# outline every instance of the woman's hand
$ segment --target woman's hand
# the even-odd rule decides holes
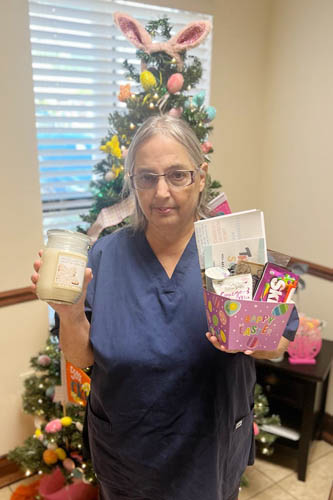
[[[254,351],[248,350],[244,351],[234,350],[229,350],[227,349],[219,343],[217,337],[213,335],[209,332],[207,332],[206,335],[206,337],[211,343],[215,348],[223,352],[228,353],[234,354],[240,352],[241,352],[246,355],[251,355],[255,352]]]
[[[47,303],[58,313],[60,320],[60,346],[67,360],[73,363],[75,366],[83,368],[90,366],[94,363],[94,357],[92,348],[90,342],[90,325],[85,314],[85,301],[88,285],[92,278],[92,270],[86,267],[83,285],[82,293],[77,303],[68,305],[49,302]],[[31,289],[35,294],[39,277],[39,270],[44,263],[39,259],[34,262],[34,272],[31,277],[32,284]],[[38,256],[42,257],[43,252],[41,250]]]
[[[84,307],[88,284],[93,278],[92,271],[90,268],[86,268],[85,273],[81,296],[78,301],[74,304],[60,304],[52,302],[47,302],[58,314],[60,318],[64,321],[75,321],[85,315],[84,311]],[[40,250],[38,253],[41,259],[36,260],[33,265],[35,272],[31,276],[31,290],[36,294],[38,280],[39,278],[39,271],[42,265],[42,260],[43,250]]]
[[[206,335],[207,338],[215,348],[223,352],[228,353],[236,353],[241,352],[246,355],[249,355],[257,359],[271,359],[278,358],[283,355],[283,353],[288,349],[289,341],[285,337],[281,337],[279,344],[276,350],[271,351],[261,350],[252,351],[252,350],[241,351],[235,350],[229,350],[227,349],[219,343],[217,337],[213,335],[209,332],[207,332]]]
[[[279,342],[279,344],[276,350],[270,351],[262,350],[258,350],[253,352],[252,357],[256,358],[257,359],[272,359],[281,357],[288,348],[290,341],[286,339],[286,338],[282,336]]]

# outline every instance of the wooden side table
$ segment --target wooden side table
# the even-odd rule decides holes
[[[309,450],[311,442],[320,431],[325,408],[328,383],[333,356],[333,341],[323,340],[321,351],[317,356],[315,365],[293,365],[289,363],[287,352],[281,362],[275,362],[267,360],[256,360],[257,378],[258,383],[262,386],[268,399],[271,413],[280,414],[282,425],[295,429],[301,434],[298,442],[279,437],[277,441],[296,449],[298,465],[297,470],[299,480],[305,481]]]

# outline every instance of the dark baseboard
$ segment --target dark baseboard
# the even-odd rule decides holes
[[[7,486],[15,482],[23,479],[26,477],[24,473],[17,464],[7,459],[5,455],[4,457],[0,457],[0,488]]]

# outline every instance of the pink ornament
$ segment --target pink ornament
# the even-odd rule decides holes
[[[62,463],[63,465],[66,470],[71,472],[72,471],[75,469],[75,463],[72,459],[68,458],[67,458],[62,461]]]
[[[258,426],[256,422],[253,422],[253,427],[254,435],[256,436],[258,435],[260,431]]]
[[[204,154],[211,153],[209,152],[213,151],[213,147],[211,143],[208,141],[207,141],[202,144],[201,143],[201,148]]]
[[[45,431],[49,433],[55,433],[61,430],[62,428],[62,424],[60,419],[55,419],[51,421],[45,426]]]
[[[49,366],[51,362],[51,358],[47,355],[40,355],[38,358],[38,364],[42,366]]]
[[[169,110],[168,115],[171,116],[178,118],[180,117],[183,111],[183,108],[181,107],[177,108],[173,108]]]
[[[167,88],[170,94],[174,94],[182,89],[184,83],[184,79],[181,73],[175,73],[169,77],[167,84]]]

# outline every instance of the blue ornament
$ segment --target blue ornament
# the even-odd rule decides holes
[[[206,111],[207,117],[208,118],[204,121],[208,122],[212,121],[216,116],[216,109],[212,106],[208,106],[205,111]]]
[[[205,98],[206,92],[204,91],[200,91],[199,93],[192,97],[192,104],[197,107],[199,107],[203,105]]]
[[[51,400],[53,397],[55,392],[55,388],[52,386],[51,386],[46,389],[46,396],[50,398]]]

